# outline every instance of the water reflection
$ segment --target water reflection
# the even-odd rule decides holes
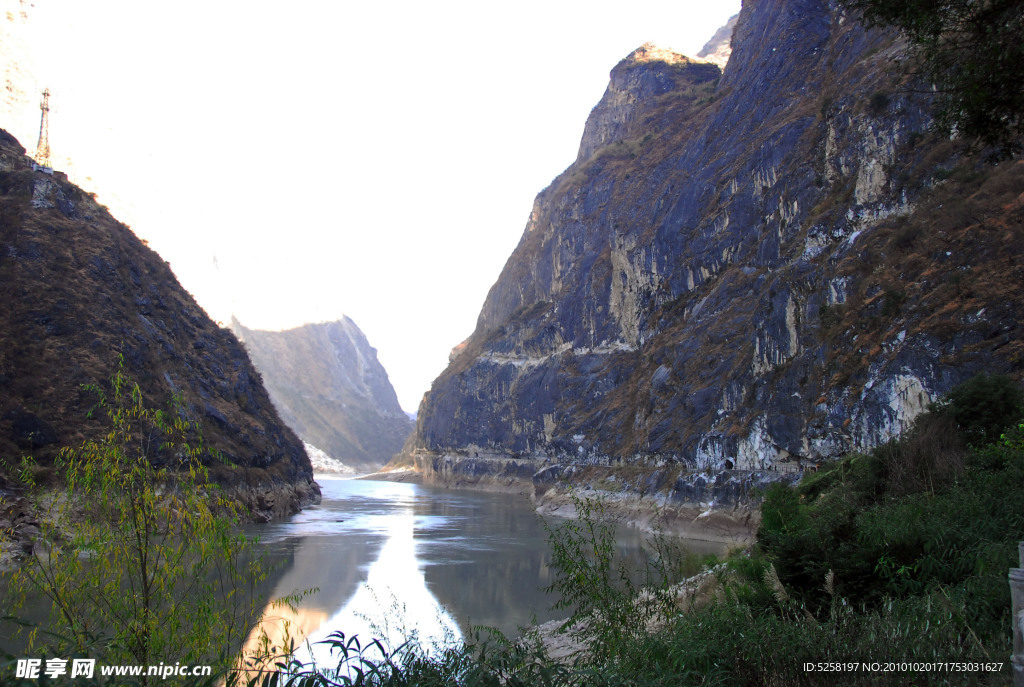
[[[322,479],[323,503],[282,522],[254,527],[269,558],[282,564],[272,587],[261,591],[270,599],[313,587],[319,590],[305,597],[294,611],[277,607],[267,614],[276,620],[264,627],[271,641],[279,645],[286,634],[315,642],[336,631],[359,635],[364,644],[376,636],[395,646],[414,636],[427,647],[449,638],[458,641],[473,625],[488,625],[513,635],[520,627],[566,615],[550,610],[553,600],[542,591],[553,580],[546,533],[530,502],[521,496],[436,489],[409,484]],[[619,541],[620,553],[640,555],[641,534],[625,531]],[[313,650],[318,663],[330,658]]]
[[[283,567],[274,586],[262,591],[271,599],[315,586],[319,591],[306,597],[294,614],[276,607],[270,614],[278,619],[274,628],[266,628],[272,642],[281,640],[287,620],[293,636],[320,637],[338,629],[349,635],[370,630],[364,617],[372,617],[379,607],[406,606],[409,628],[419,626],[421,638],[434,635],[444,626],[457,637],[474,624],[490,624],[510,633],[534,619],[551,620],[550,601],[540,589],[548,583],[548,557],[545,532],[529,501],[518,496],[446,491],[407,484],[323,479],[323,503],[282,522],[252,528],[251,532],[260,535],[263,550]]]
[[[416,543],[414,537],[415,517],[412,508],[403,508],[391,516],[388,537],[375,560],[368,569],[365,582],[361,583],[346,605],[309,637],[314,659],[320,665],[331,662],[325,646],[316,644],[338,628],[348,634],[356,634],[365,639],[372,637],[381,640],[385,646],[393,649],[407,642],[415,643],[426,652],[462,641],[462,635],[456,622],[428,589],[422,568],[416,554]]]

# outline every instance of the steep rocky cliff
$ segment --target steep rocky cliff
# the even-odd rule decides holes
[[[365,336],[351,319],[346,317],[335,322],[304,325],[287,331],[265,331],[248,329],[235,319],[232,327],[252,356],[283,419],[305,441],[348,466],[363,471],[378,470],[400,450],[413,428],[413,423],[401,408],[387,374]]]
[[[28,454],[46,466],[61,445],[77,446],[86,438],[98,438],[106,432],[105,418],[88,416],[97,399],[81,385],[106,386],[123,355],[125,372],[139,384],[147,407],[166,408],[174,394],[181,397],[187,418],[200,424],[206,445],[220,452],[224,461],[210,459],[210,474],[260,519],[293,512],[320,497],[307,457],[297,437],[279,419],[244,349],[231,332],[215,325],[176,280],[169,266],[92,198],[57,172],[37,169],[14,138],[0,129],[0,439],[0,456],[9,467]]]
[[[475,331],[432,386],[420,409],[412,453],[428,479],[451,484],[529,482],[545,466],[584,464],[672,465],[692,469],[788,469],[874,446],[903,430],[930,401],[979,370],[1022,376],[1024,162],[989,166],[964,154],[959,143],[931,134],[927,85],[914,83],[893,65],[906,48],[895,36],[866,29],[831,3],[818,0],[745,1],[733,35],[731,56],[724,70],[642,47],[613,70],[607,93],[588,121],[577,161],[538,196],[522,239],[486,299]]]

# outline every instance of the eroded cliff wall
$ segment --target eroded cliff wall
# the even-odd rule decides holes
[[[815,0],[762,0],[743,4],[725,70],[642,47],[612,71],[608,92],[590,116],[578,161],[538,196],[522,239],[487,297],[475,331],[435,382],[420,408],[412,451],[428,479],[449,484],[528,482],[544,466],[571,464],[678,464],[692,468],[786,469],[874,446],[901,432],[930,401],[979,370],[1022,374],[1022,247],[1024,163],[991,166],[964,154],[961,143],[931,134],[928,91],[893,65],[906,49],[894,35],[866,30],[832,3]]]

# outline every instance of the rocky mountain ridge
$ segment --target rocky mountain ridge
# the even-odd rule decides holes
[[[284,331],[250,330],[234,319],[231,327],[243,342],[261,373],[274,403],[284,420],[302,439],[348,467],[365,472],[378,470],[400,450],[414,425],[401,408],[387,374],[363,333],[349,317],[334,322],[310,324]]]
[[[978,371],[1024,374],[1024,347],[1020,339],[1024,295],[1010,285],[1022,283],[1024,163],[1012,162],[993,167],[966,155],[961,143],[932,134],[928,92],[893,66],[906,49],[895,35],[867,30],[834,3],[815,0],[746,1],[732,37],[732,53],[723,72],[709,64],[650,55],[647,45],[613,69],[608,92],[590,116],[577,161],[538,196],[522,239],[486,299],[474,333],[434,383],[421,406],[409,452],[428,481],[445,484],[543,488],[543,470],[575,465],[682,466],[692,470],[793,470],[886,441],[906,428],[930,401]]]
[[[13,137],[0,129],[0,378],[0,454],[7,467],[0,475],[6,492],[6,471],[27,455],[48,466],[61,446],[77,446],[87,439],[100,439],[108,430],[103,417],[89,414],[97,399],[83,385],[107,386],[122,357],[124,372],[139,384],[146,407],[166,409],[176,395],[187,419],[200,426],[205,444],[219,453],[220,460],[210,459],[210,474],[232,497],[249,507],[255,520],[285,515],[320,499],[308,458],[295,434],[282,423],[244,349],[231,332],[216,325],[178,283],[168,264],[62,173],[38,167]]]

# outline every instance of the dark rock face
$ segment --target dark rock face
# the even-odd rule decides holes
[[[905,47],[891,35],[868,31],[827,1],[765,0],[744,5],[733,35],[732,54],[720,80],[682,58],[659,58],[646,46],[614,69],[609,90],[589,121],[578,161],[538,196],[524,235],[486,299],[476,330],[435,383],[420,408],[413,453],[429,480],[457,482],[463,466],[479,481],[486,460],[497,475],[526,460],[538,470],[552,464],[681,465],[754,470],[819,461],[876,445],[905,429],[930,401],[979,370],[1022,376],[1024,294],[1009,285],[1022,283],[1024,163],[988,167],[963,154],[961,145],[928,133],[930,102],[891,65]]]
[[[414,424],[401,408],[387,374],[365,336],[352,320],[346,317],[336,322],[304,325],[294,329],[278,332],[247,329],[236,320],[232,326],[252,356],[282,417],[303,439],[348,466],[363,470],[377,470],[400,451]]]
[[[244,349],[232,333],[212,322],[176,280],[169,266],[94,200],[60,174],[35,169],[22,148],[8,133],[0,131],[0,392],[0,456],[12,466],[27,454],[46,466],[62,446],[79,446],[85,438],[99,439],[106,431],[105,416],[87,417],[97,398],[82,389],[83,384],[106,387],[122,356],[125,371],[140,387],[147,407],[167,408],[173,395],[180,396],[187,418],[200,424],[206,445],[217,450],[226,461],[211,460],[211,475],[260,519],[286,514],[319,499],[308,458],[294,433],[281,422]]]

